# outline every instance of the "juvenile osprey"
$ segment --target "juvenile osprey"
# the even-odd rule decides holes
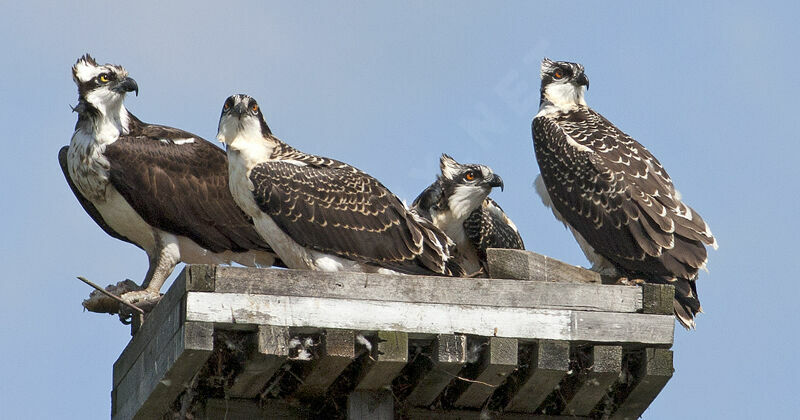
[[[123,67],[116,65],[99,65],[88,54],[78,59],[72,70],[74,81],[78,87],[80,101],[74,109],[78,114],[78,120],[69,146],[59,150],[59,162],[68,184],[85,210],[106,233],[118,239],[132,243],[145,251],[149,259],[149,268],[142,284],[145,290],[126,293],[121,297],[131,302],[158,295],[161,287],[178,262],[209,264],[236,262],[246,265],[271,266],[276,259],[267,243],[260,238],[251,221],[236,205],[229,192],[226,155],[224,151],[196,135],[174,128],[143,123],[125,108],[123,101],[127,92],[138,92],[138,86]]]
[[[461,164],[444,153],[440,159],[441,175],[413,201],[411,209],[425,218],[432,221],[434,225],[445,232],[456,244],[458,261],[467,273],[475,273],[482,269],[488,274],[486,264],[486,248],[499,248],[524,249],[524,245],[516,227],[499,206],[488,196],[494,187],[503,188],[503,180],[487,166],[474,164]]]
[[[444,233],[406,209],[401,201],[377,180],[363,172],[343,162],[304,153],[293,148],[272,135],[255,100],[247,95],[233,95],[225,101],[219,123],[218,139],[226,145],[229,160],[230,188],[236,202],[254,220],[256,229],[288,267],[326,271],[387,272],[436,275],[460,275],[464,272],[449,259],[454,245]]]
[[[695,283],[699,269],[704,268],[707,261],[706,244],[716,248],[717,244],[709,228],[698,213],[682,202],[668,174],[656,158],[644,147],[589,107],[584,100],[584,93],[589,84],[581,64],[544,60],[541,67],[541,89],[540,108],[532,123],[534,150],[541,172],[536,182],[537,191],[559,220],[569,226],[594,269],[608,275],[616,275],[657,283],[666,283],[675,285],[674,312],[685,328],[695,327],[694,317],[701,309]]]

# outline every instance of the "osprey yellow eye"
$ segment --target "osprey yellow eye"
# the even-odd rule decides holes
[[[108,83],[110,79],[109,75],[107,73],[103,73],[98,76],[98,80],[102,83]]]
[[[231,106],[229,102],[225,102],[223,107],[223,111],[228,111],[231,107]]]
[[[466,172],[465,179],[469,181],[470,181],[474,180],[476,176],[475,175],[473,172],[468,172],[467,174]]]
[[[257,104],[253,104],[251,107],[251,111],[254,113],[257,113],[259,109],[259,106]]]
[[[553,75],[555,79],[561,79],[564,77],[564,73],[559,69],[554,72]]]

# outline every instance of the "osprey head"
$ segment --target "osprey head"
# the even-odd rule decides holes
[[[73,109],[77,112],[82,113],[90,109],[94,109],[104,115],[116,114],[120,111],[126,93],[133,91],[138,95],[138,86],[135,80],[129,77],[127,72],[122,66],[109,64],[99,65],[88,53],[77,60],[72,69],[73,79],[78,88],[79,96],[79,104]]]
[[[494,187],[499,187],[503,190],[503,181],[501,177],[493,173],[492,169],[485,165],[473,164],[460,164],[448,155],[444,154],[440,158],[441,180],[448,207],[459,219],[466,216],[481,205]]]
[[[264,117],[256,100],[248,95],[242,94],[236,94],[228,97],[224,103],[219,122],[217,139],[228,146],[235,140],[240,137],[251,139],[262,139],[271,134],[271,132],[265,121]]]
[[[589,81],[584,72],[584,68],[581,64],[562,61],[553,61],[544,57],[541,67],[541,91],[540,104],[543,105],[548,102],[559,107],[568,107],[576,105],[586,105],[584,98],[585,91],[589,86]]]

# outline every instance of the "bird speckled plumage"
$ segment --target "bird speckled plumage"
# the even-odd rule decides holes
[[[244,95],[235,95],[227,99],[221,118],[218,138],[226,143],[231,165],[230,171],[232,193],[241,207],[256,220],[256,225],[263,238],[269,242],[290,268],[304,268],[320,270],[366,271],[384,269],[407,274],[460,275],[464,272],[450,260],[450,253],[454,246],[447,236],[431,224],[407,210],[401,201],[376,179],[352,166],[337,160],[304,153],[288,145],[272,135],[254,99]]]
[[[664,167],[647,149],[585,104],[584,93],[588,81],[580,64],[544,60],[542,66],[542,93],[540,110],[532,124],[534,148],[547,196],[542,199],[549,204],[558,218],[570,227],[595,268],[614,268],[616,274],[652,282],[675,284],[675,313],[686,328],[694,326],[694,317],[701,309],[695,285],[698,269],[704,268],[707,261],[706,244],[716,248],[716,241],[707,225],[698,213],[683,203]]]
[[[485,275],[488,271],[486,264],[486,249],[493,248],[525,249],[523,242],[516,227],[497,203],[488,196],[493,187],[502,186],[502,179],[485,165],[459,163],[444,153],[440,160],[440,174],[434,182],[421,193],[412,204],[411,209],[432,222],[451,237],[456,244],[459,263],[471,274],[482,269]]]
[[[233,261],[250,266],[269,266],[275,262],[275,256],[267,243],[260,238],[248,216],[237,207],[229,192],[226,155],[224,151],[198,136],[176,128],[144,123],[126,109],[123,103],[126,92],[138,91],[138,86],[123,67],[109,64],[100,65],[88,54],[78,59],[73,69],[73,77],[79,92],[79,103],[74,109],[79,116],[70,145],[59,151],[59,162],[70,187],[82,206],[101,228],[111,236],[134,244],[147,252],[150,265],[142,285],[148,289],[123,295],[124,300],[133,301],[149,295],[156,295],[178,262],[205,264],[219,264]]]

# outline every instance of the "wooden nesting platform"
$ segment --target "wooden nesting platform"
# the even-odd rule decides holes
[[[412,418],[479,419],[482,413],[493,418],[639,418],[673,374],[671,347],[674,329],[672,286],[604,285],[598,274],[527,251],[489,250],[490,278],[454,278],[201,266],[187,266],[135,334],[113,367],[112,418],[337,418],[370,419]]]

